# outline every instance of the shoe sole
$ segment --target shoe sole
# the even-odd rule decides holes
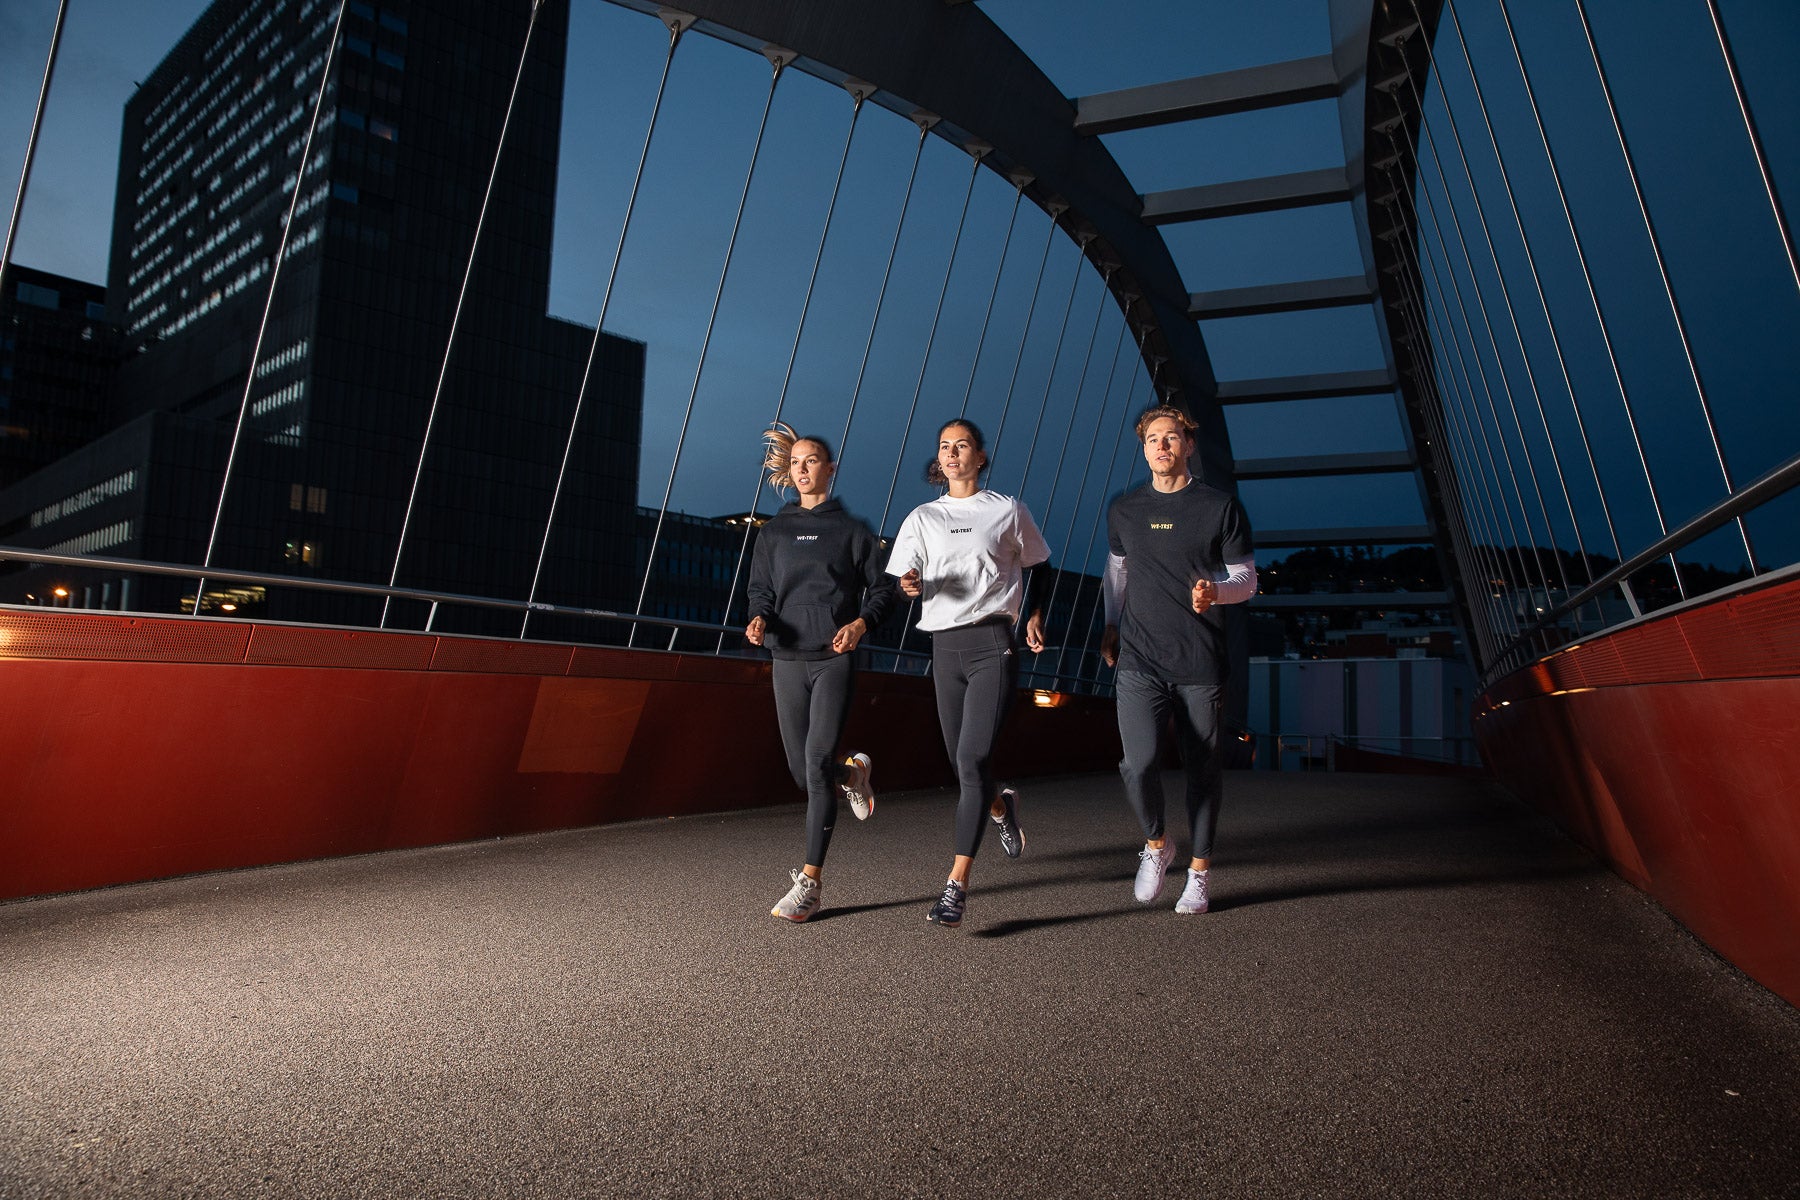
[[[1026,839],[1021,827],[1017,827],[1015,815],[1015,829],[1018,839],[1018,845],[1016,850],[1008,847],[1004,838],[1002,838],[1002,849],[1010,859],[1016,859],[1021,857],[1026,844]],[[990,817],[998,826],[1004,824],[997,819],[992,818],[991,812]],[[1015,812],[1017,801],[1017,793],[1013,791]]]
[[[810,911],[801,915],[789,916],[781,913],[778,908],[771,910],[770,915],[777,918],[793,923],[803,923],[814,914]]]
[[[949,921],[938,918],[934,918],[928,914],[926,918],[927,922],[942,928],[955,928],[961,925],[961,917],[954,921]]]
[[[867,793],[866,807],[859,812],[855,803],[850,801],[853,814],[859,821],[866,820],[873,816],[876,806],[875,796],[870,788]],[[853,763],[862,767],[864,772],[863,779],[864,788],[867,789],[873,762],[866,755],[858,754],[846,759],[846,765]]]

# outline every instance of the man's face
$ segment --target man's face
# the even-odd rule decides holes
[[[1152,421],[1144,432],[1143,449],[1151,474],[1162,477],[1187,475],[1187,464],[1194,448],[1194,443],[1189,433],[1173,418],[1162,417]]]

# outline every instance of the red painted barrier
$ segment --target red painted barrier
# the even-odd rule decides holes
[[[766,661],[409,633],[64,611],[0,610],[0,898],[45,894],[187,873],[450,842],[647,817],[775,804],[798,799],[781,751]],[[930,680],[864,672],[846,736],[846,744],[874,754],[880,786],[899,789],[949,783]],[[1119,754],[1111,703],[1073,695],[1039,708],[1026,692],[996,753],[1001,772],[1015,776],[1109,769]]]
[[[1800,580],[1788,580],[1668,615],[1564,650],[1501,680],[1479,700],[1473,726],[1484,756],[1501,780],[1552,817],[1731,961],[1791,1003],[1800,1005],[1800,701]]]

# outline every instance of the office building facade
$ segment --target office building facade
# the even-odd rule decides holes
[[[126,104],[107,299],[128,343],[110,400],[110,433],[78,456],[0,496],[0,523],[41,516],[31,538],[46,546],[86,536],[95,553],[220,567],[524,600],[544,552],[539,601],[616,608],[632,575],[644,347],[547,315],[567,12],[556,4],[539,9],[485,214],[482,210],[531,11],[530,0],[349,3],[341,16],[326,0],[217,0]],[[253,596],[250,611],[273,617],[371,621],[381,604],[276,588]],[[153,611],[190,606],[193,584],[142,578],[135,600]],[[448,609],[436,627],[494,631],[519,620]],[[566,473],[560,469],[579,395],[581,412]],[[66,502],[112,480],[108,493],[81,507]]]

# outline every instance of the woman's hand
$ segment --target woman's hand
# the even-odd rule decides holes
[[[923,589],[921,573],[916,567],[906,572],[898,581],[899,589],[910,598],[916,599],[922,596]]]
[[[766,620],[759,615],[750,621],[745,630],[745,639],[752,645],[759,647],[763,646],[766,627]]]
[[[1217,584],[1211,579],[1202,579],[1196,582],[1192,590],[1192,606],[1195,613],[1204,613],[1217,602]]]
[[[1104,663],[1109,667],[1116,667],[1118,655],[1118,631],[1117,626],[1108,624],[1105,628],[1102,635],[1099,652]]]
[[[865,621],[860,617],[837,630],[832,643],[832,648],[836,653],[843,654],[848,653],[855,649],[868,627]]]
[[[1028,648],[1035,653],[1041,653],[1045,647],[1044,624],[1041,611],[1033,611],[1027,621],[1025,629],[1025,638]]]

